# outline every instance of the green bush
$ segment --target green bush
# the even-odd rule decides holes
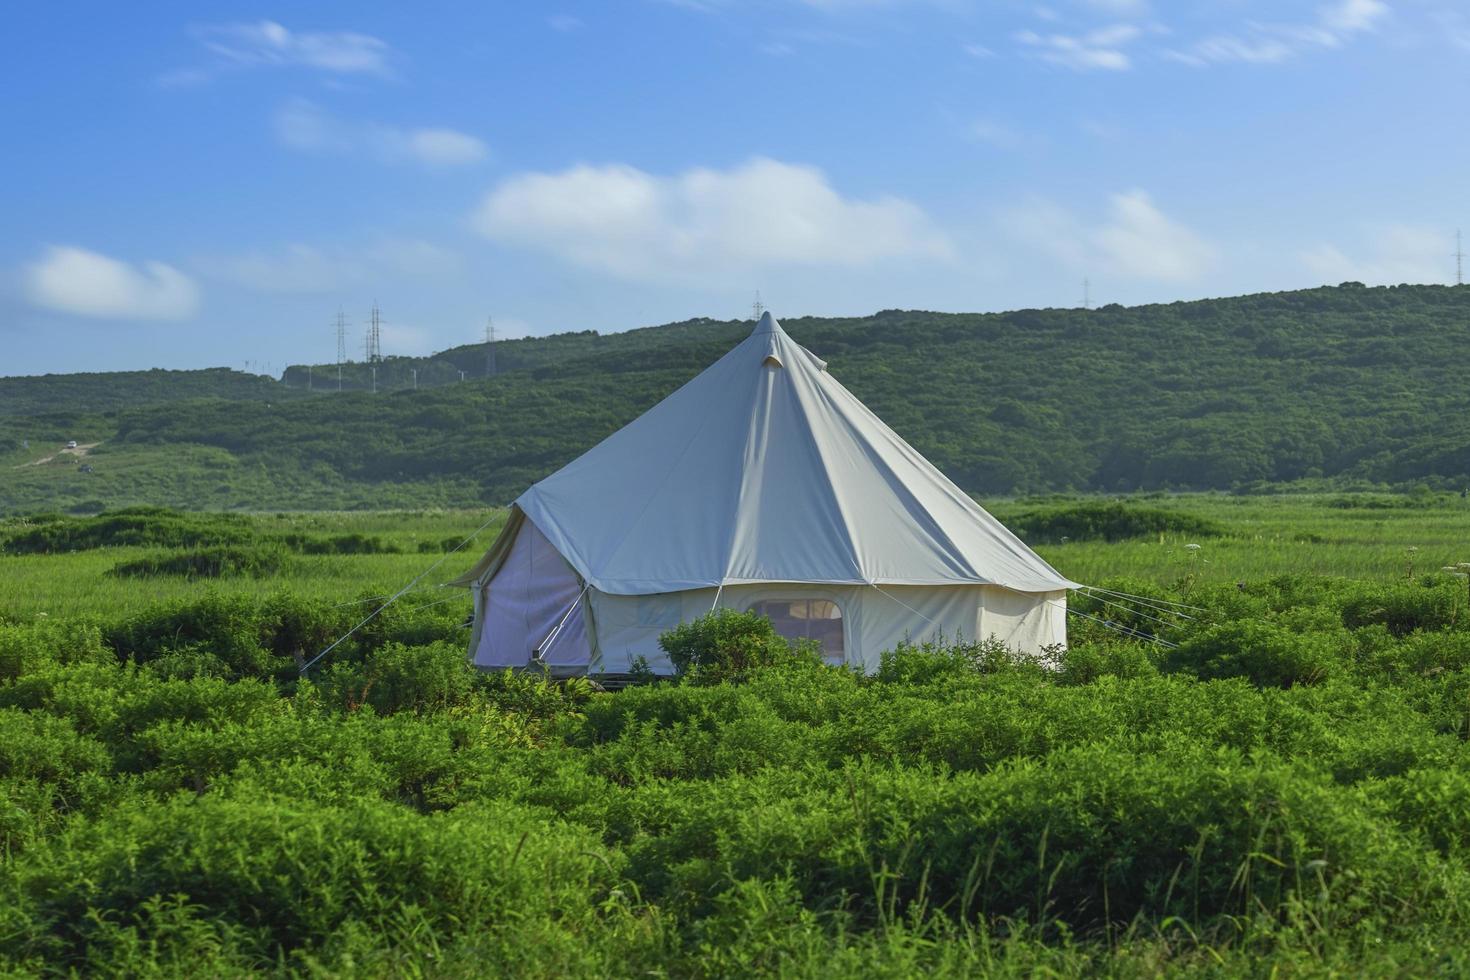
[[[1219,536],[1226,532],[1216,521],[1176,511],[1136,506],[1119,501],[1105,502],[1085,502],[1044,510],[1022,513],[1011,518],[1009,524],[1014,533],[1031,543],[1056,543],[1064,539],[1118,541],[1130,538],[1159,535],[1198,537]]]
[[[104,645],[100,629],[94,625],[78,622],[54,621],[45,617],[26,624],[11,625],[0,622],[0,683],[18,678],[46,667],[79,663],[112,663],[115,659],[113,652]]]
[[[299,807],[268,799],[246,800],[208,796],[129,805],[84,828],[77,828],[30,852],[15,880],[15,899],[0,933],[0,952],[20,960],[39,956],[57,967],[92,972],[112,969],[120,946],[134,951],[136,941],[160,944],[184,955],[202,930],[258,965],[303,954],[332,955],[335,944],[360,931],[391,937],[410,926],[441,938],[475,935],[487,957],[478,967],[486,973],[519,972],[536,964],[549,971],[577,954],[574,931],[595,924],[599,907],[619,881],[614,863],[593,835],[515,806],[485,804],[445,816],[422,817],[390,804],[361,801],[345,807]],[[166,905],[186,914],[159,916]]]
[[[821,656],[813,644],[802,642],[792,644],[776,633],[769,619],[754,613],[723,609],[718,609],[666,632],[659,637],[660,646],[668,656],[678,674],[701,683],[716,683],[743,678],[753,671],[796,660],[818,662]]]
[[[486,686],[481,672],[469,663],[462,645],[443,642],[422,646],[409,646],[393,642],[371,652],[360,661],[337,664],[322,672],[316,683],[324,698],[329,702],[352,708],[367,705],[383,714],[401,711],[425,712],[444,709],[473,702]]]
[[[1350,645],[1345,636],[1319,633],[1300,634],[1269,623],[1248,621],[1225,624],[1209,628],[1170,653],[1164,663],[1166,669],[1185,672],[1202,679],[1242,677],[1261,687],[1288,687],[1300,684],[1313,684],[1351,666]]]
[[[1470,628],[1470,610],[1465,609],[1464,588],[1450,582],[1437,582],[1431,585],[1409,584],[1367,589],[1344,605],[1342,615],[1343,623],[1354,630],[1371,625],[1383,625],[1395,636],[1404,636],[1417,630],[1438,630],[1453,627]]]
[[[32,519],[37,526],[12,535],[4,541],[3,551],[12,554],[49,554],[121,546],[155,546],[195,548],[246,543],[253,537],[247,519],[241,515],[188,513],[157,507],[131,507],[105,512],[94,517],[53,519],[42,522]]]
[[[108,573],[120,577],[182,576],[189,578],[217,578],[236,575],[246,575],[259,578],[268,577],[281,573],[287,565],[287,553],[280,548],[221,546],[148,557],[118,563]]]

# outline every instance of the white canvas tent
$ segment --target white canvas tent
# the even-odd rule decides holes
[[[934,636],[998,639],[1023,652],[1065,642],[1066,589],[1075,587],[973,501],[827,373],[825,363],[792,340],[768,312],[746,340],[652,409],[519,497],[504,530],[480,562],[458,582],[473,588],[475,612],[470,655],[488,670],[542,663],[557,673],[625,673],[640,658],[657,672],[671,669],[657,642],[661,632],[720,606],[769,614],[782,634],[817,639],[829,659],[875,670],[881,654],[904,640]]]

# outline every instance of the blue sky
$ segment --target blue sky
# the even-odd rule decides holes
[[[757,290],[778,316],[859,314],[886,308],[981,310],[1080,305],[1085,277],[1095,303],[1171,300],[1359,280],[1377,283],[1453,281],[1454,228],[1466,221],[1470,136],[1462,122],[1470,67],[1470,7],[1447,0],[1203,0],[652,0],[459,3],[59,3],[14,5],[0,39],[0,374],[218,365],[263,369],[335,358],[334,314],[346,310],[354,354],[372,301],[384,309],[384,353],[422,353],[480,339],[488,314],[505,335],[621,329],[697,316],[742,316]]]

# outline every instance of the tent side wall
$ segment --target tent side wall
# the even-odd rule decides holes
[[[585,600],[579,602],[584,586],[577,574],[529,519],[508,530],[514,535],[499,565],[488,572],[488,580],[474,584],[475,624],[471,642],[471,658],[476,665],[488,669],[527,667],[540,646],[543,661],[550,667],[586,669],[591,659]]]
[[[882,655],[907,640],[919,642],[934,638],[974,640],[993,637],[1021,652],[1037,653],[1047,646],[1065,643],[1066,593],[1021,593],[993,586],[908,586],[822,585],[766,583],[730,586],[718,591],[718,606],[744,611],[759,602],[811,599],[836,603],[842,618],[846,662],[871,673],[877,670]],[[592,673],[626,673],[640,657],[656,673],[672,673],[672,667],[657,642],[660,633],[710,612],[716,604],[716,588],[640,596],[619,596],[588,589],[587,599],[593,637]]]

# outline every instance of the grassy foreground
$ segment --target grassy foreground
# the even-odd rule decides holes
[[[431,587],[471,562],[497,529],[496,513],[210,516],[158,513],[0,525],[0,971],[18,974],[479,976],[990,975],[1462,975],[1470,961],[1470,610],[1465,581],[1439,569],[1469,556],[1470,505],[1456,497],[1193,498],[1137,500],[1113,511],[1062,501],[1013,501],[994,507],[1071,578],[1153,599],[1132,611],[1079,597],[1071,647],[1051,671],[980,643],[922,644],[895,652],[871,679],[797,660],[725,683],[663,683],[613,693],[471,670],[464,661],[466,598]],[[297,668],[410,578],[443,558],[432,574],[301,682]],[[452,555],[447,549],[488,521],[477,542]],[[1125,638],[1097,618],[1156,639]]]

